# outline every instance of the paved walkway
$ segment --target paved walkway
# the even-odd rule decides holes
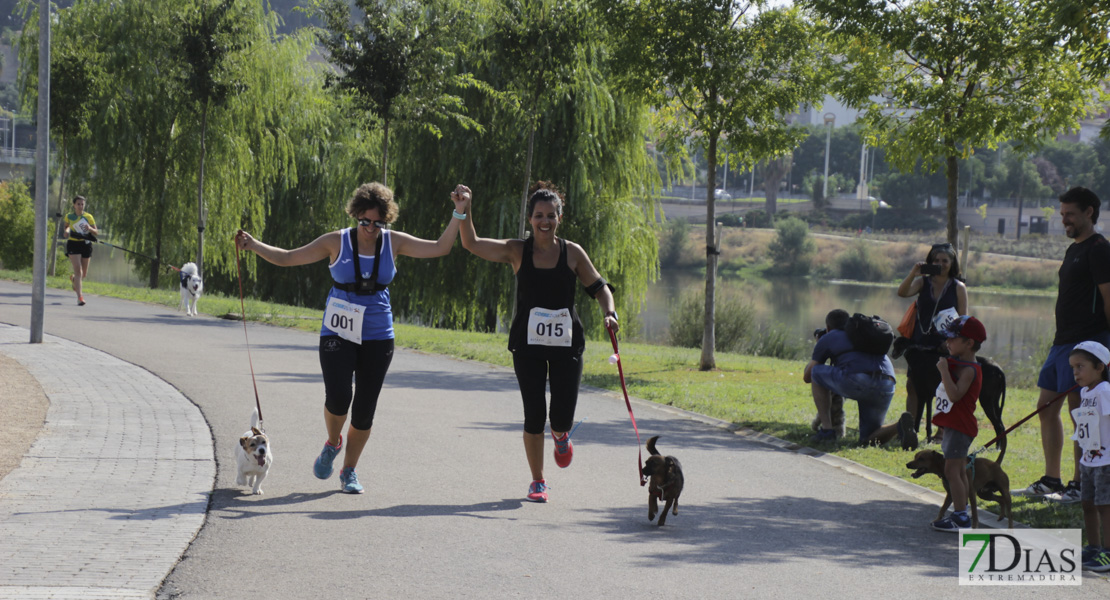
[[[547,471],[553,501],[542,505],[522,502],[526,474],[520,449],[519,395],[511,370],[398,349],[370,446],[358,468],[368,491],[362,497],[339,494],[335,478],[323,482],[312,477],[310,465],[321,444],[321,390],[315,335],[251,323],[251,341],[271,437],[281,442],[264,496],[251,496],[233,482],[232,450],[253,405],[241,324],[209,318],[187,318],[162,307],[96,297],[78,308],[69,294],[47,290],[48,332],[86,345],[47,336],[45,344],[27,345],[28,286],[0,281],[0,323],[0,350],[34,375],[50,400],[45,427],[18,468],[0,482],[0,600],[46,598],[203,600],[257,596],[277,598],[489,598],[566,596],[580,598],[832,598],[890,594],[997,599],[998,589],[956,587],[956,538],[927,530],[939,500],[934,493],[838,458],[792,448],[766,435],[728,432],[717,423],[647,402],[635,404],[641,433],[663,435],[661,450],[681,456],[688,478],[682,511],[661,529],[646,521],[645,491],[634,483],[635,445],[622,399],[585,388],[579,399],[579,416],[590,418],[577,435],[574,468]],[[1082,587],[1053,591],[1054,598],[1106,598],[1109,582],[1087,575]],[[1005,590],[1009,598],[1043,599],[1043,590],[1026,587]]]
[[[171,386],[145,370],[80,344],[49,336],[40,344],[28,344],[28,330],[0,324],[0,352],[20,362],[38,381],[50,402],[45,425],[19,467],[0,481],[0,599],[80,598],[85,600],[151,598],[202,526],[216,473],[210,430],[196,407]]]

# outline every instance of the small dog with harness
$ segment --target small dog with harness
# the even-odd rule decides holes
[[[1009,478],[1001,466],[1006,450],[1006,437],[1004,431],[999,440],[1000,452],[996,460],[972,457],[968,458],[969,480],[970,486],[968,498],[971,510],[972,528],[979,528],[977,498],[999,503],[999,521],[1008,517],[1008,528],[1013,529],[1012,500],[1009,488]],[[942,479],[946,495],[936,519],[942,519],[952,503],[952,498],[948,482],[944,475],[944,456],[935,450],[928,449],[916,452],[914,459],[908,462],[906,467],[915,471],[910,475],[915,479],[929,473],[935,474]]]
[[[203,283],[201,278],[198,273],[198,269],[195,263],[189,262],[184,265],[180,271],[180,285],[181,303],[178,309],[184,309],[188,317],[198,315],[196,305],[203,291]]]
[[[244,485],[252,487],[252,493],[258,495],[263,494],[261,487],[262,482],[266,477],[273,461],[273,455],[270,450],[268,436],[258,428],[260,420],[257,407],[252,414],[251,428],[243,434],[235,451],[238,470],[236,481],[237,485]]]
[[[649,521],[653,521],[658,511],[658,500],[662,499],[665,504],[658,521],[658,526],[664,526],[668,512],[677,515],[679,497],[684,487],[684,476],[680,462],[673,456],[663,456],[656,449],[655,445],[660,436],[652,436],[647,443],[647,449],[651,455],[646,461],[642,470],[643,475],[649,477],[648,489],[649,493],[648,508],[648,515]]]

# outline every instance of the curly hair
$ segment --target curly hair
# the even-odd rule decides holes
[[[375,182],[361,184],[353,193],[346,206],[346,211],[349,216],[357,219],[359,215],[368,210],[377,209],[383,222],[392,224],[398,216],[399,209],[393,198],[393,191],[383,184]]]
[[[563,209],[565,204],[565,198],[562,192],[553,184],[547,181],[538,181],[529,188],[528,210],[528,214],[532,215],[536,202],[543,201],[551,202],[554,206],[556,214],[561,218],[563,213]]]

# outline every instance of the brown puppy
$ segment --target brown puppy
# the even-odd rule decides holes
[[[650,454],[642,470],[642,474],[650,478],[648,485],[649,496],[648,507],[649,521],[654,520],[655,516],[658,511],[658,498],[664,500],[665,504],[657,525],[664,526],[668,511],[677,516],[678,504],[678,499],[683,489],[684,483],[684,476],[678,459],[672,456],[662,456],[657,451],[655,445],[660,436],[652,436],[647,443],[647,448]]]
[[[1005,453],[1005,436],[1000,441],[1001,450],[997,462],[983,458],[976,458],[973,467],[974,476],[969,476],[969,501],[971,509],[972,528],[978,528],[979,524],[976,498],[998,502],[1000,509],[999,520],[1008,516],[1008,528],[1013,529],[1012,502],[1009,490],[1009,478],[1000,465]],[[948,480],[944,477],[944,458],[942,454],[933,450],[921,450],[915,454],[915,458],[906,464],[907,468],[915,470],[911,477],[918,478],[929,472],[940,477],[946,491],[944,502],[936,519],[943,518],[952,501]]]

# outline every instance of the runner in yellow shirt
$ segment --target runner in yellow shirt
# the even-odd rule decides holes
[[[92,253],[92,245],[99,231],[96,226],[94,216],[85,211],[86,199],[78,194],[73,201],[73,211],[65,216],[66,255],[70,258],[73,269],[71,280],[73,289],[77,294],[79,307],[85,305],[82,293],[82,282],[86,278]]]

